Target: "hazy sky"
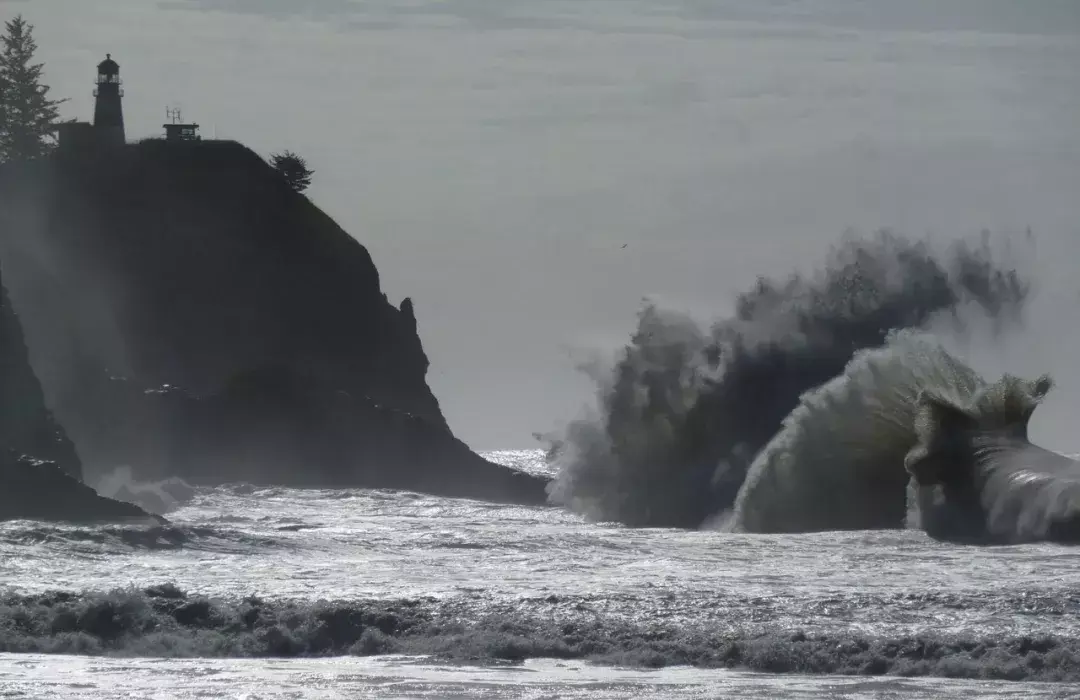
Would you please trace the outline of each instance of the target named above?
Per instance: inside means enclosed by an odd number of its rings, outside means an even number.
[[[1045,284],[1038,333],[1012,341],[1011,360],[1062,375],[1061,405],[1080,409],[1080,389],[1069,377],[1080,338],[1077,287],[1070,279],[1080,250],[1080,2],[1069,0],[264,0],[0,0],[0,20],[20,11],[33,23],[55,94],[74,97],[64,114],[90,118],[95,64],[108,52],[121,64],[129,138],[158,134],[166,105],[179,105],[206,135],[237,139],[264,153],[289,147],[306,156],[317,171],[311,196],[372,252],[391,301],[413,296],[423,341],[432,362],[429,380],[454,430],[475,448],[532,446],[530,434],[572,418],[591,394],[573,368],[575,352],[624,342],[641,299],[648,294],[707,318],[727,311],[732,295],[758,276],[814,265],[843,229],[888,227],[944,239],[988,229],[1003,232],[1035,228]]]

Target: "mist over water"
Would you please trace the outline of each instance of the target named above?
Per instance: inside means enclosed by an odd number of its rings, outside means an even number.
[[[1032,285],[1014,265],[1009,249],[998,250],[987,235],[976,244],[962,240],[944,249],[886,231],[863,239],[849,235],[829,251],[821,268],[811,274],[760,278],[754,288],[738,296],[733,315],[704,328],[684,314],[646,305],[639,314],[638,327],[612,367],[591,366],[588,370],[597,384],[597,403],[591,414],[569,424],[563,436],[556,439],[558,474],[551,490],[552,500],[595,519],[644,526],[696,527],[732,506],[753,459],[778,430],[803,393],[840,374],[858,350],[881,346],[891,330],[932,326],[963,335],[967,316],[976,309],[989,333],[997,335],[1019,323]]]
[[[192,499],[195,493],[194,489],[184,481],[176,477],[172,477],[156,482],[141,482],[133,477],[131,467],[119,467],[98,479],[94,487],[101,495],[135,504],[152,513],[162,515],[173,510]]]

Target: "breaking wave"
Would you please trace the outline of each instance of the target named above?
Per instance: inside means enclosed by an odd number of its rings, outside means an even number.
[[[958,243],[945,253],[935,252],[926,241],[914,241],[886,232],[864,240],[848,236],[831,251],[822,270],[809,277],[794,275],[782,282],[761,278],[752,290],[738,297],[733,317],[718,321],[708,331],[687,316],[648,305],[639,313],[638,328],[611,370],[589,370],[598,385],[597,406],[591,414],[571,423],[552,449],[559,473],[549,489],[552,500],[593,518],[640,526],[699,527],[732,507],[754,460],[777,433],[804,393],[839,375],[859,350],[882,347],[893,330],[923,328],[944,323],[963,330],[962,310],[975,307],[991,320],[995,333],[1019,318],[1030,288],[1019,274],[996,259],[986,236],[978,246]],[[898,528],[903,522],[903,484],[888,515]],[[897,366],[892,370],[901,374],[921,371]],[[895,478],[906,482],[901,460]]]
[[[885,529],[902,527],[909,520],[907,454],[917,444],[916,419],[919,395],[929,387],[945,396],[969,398],[986,384],[974,371],[942,348],[934,339],[908,330],[893,334],[882,348],[859,351],[842,374],[803,395],[795,409],[784,419],[782,427],[754,460],[736,499],[728,529],[752,532],[799,532],[844,529]]]
[[[996,541],[1065,540],[1068,528],[1077,531],[1080,463],[1033,445],[1026,440],[1027,422],[1053,383],[1047,374],[1031,381],[1008,375],[990,383],[927,335],[906,330],[893,333],[883,348],[859,351],[841,375],[804,394],[779,431],[753,461],[725,527],[735,531],[780,532],[918,527],[939,538]]]
[[[583,659],[601,663],[653,668],[674,665],[745,669],[777,673],[893,675],[1074,682],[1080,679],[1080,641],[1051,634],[1036,636],[966,633],[890,633],[878,635],[836,630],[807,631],[743,624],[696,623],[685,620],[634,620],[589,610],[589,601],[557,596],[509,601],[469,613],[458,601],[431,599],[335,601],[273,601],[253,597],[225,600],[190,595],[169,583],[140,590],[125,589],[102,593],[57,593],[0,596],[0,652],[51,653],[170,657],[288,657],[389,654],[430,655],[458,662],[518,662],[531,658]],[[944,601],[912,597],[887,602],[914,608],[945,603],[1016,609],[1016,601],[990,599]],[[1071,595],[1061,594],[1040,602],[1040,609],[1075,615],[1077,602]]]

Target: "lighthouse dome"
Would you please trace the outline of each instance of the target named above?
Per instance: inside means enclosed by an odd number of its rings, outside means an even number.
[[[106,59],[98,64],[98,75],[117,75],[119,72],[119,67],[118,63],[111,59],[111,54],[107,54]]]

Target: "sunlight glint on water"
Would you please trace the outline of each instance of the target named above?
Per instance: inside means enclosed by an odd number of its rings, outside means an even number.
[[[984,635],[1080,635],[1073,595],[1080,573],[1073,553],[1055,545],[966,549],[934,542],[917,532],[853,532],[778,537],[620,527],[589,523],[563,510],[507,507],[400,492],[304,491],[237,486],[200,491],[194,501],[171,515],[174,527],[156,532],[118,527],[84,528],[21,522],[0,525],[0,577],[10,591],[97,590],[171,582],[188,592],[233,599],[253,594],[269,599],[438,598],[467,618],[523,607],[549,605],[554,614],[583,610],[610,619],[661,621],[694,626],[895,635],[935,632]],[[665,688],[665,696],[697,697],[700,691],[747,697],[767,686],[774,697],[801,697],[830,688],[840,697],[869,697],[883,691],[914,698],[935,694],[1008,697],[1020,687],[996,682],[881,679],[856,683],[829,677],[762,676],[703,670],[614,671],[575,662],[532,660],[522,669],[472,669],[394,657],[343,660],[341,665],[315,660],[116,660],[66,656],[2,656],[0,675],[28,697],[63,697],[89,669],[102,692],[121,678],[148,693],[183,676],[191,697],[206,697],[211,688],[288,698],[286,690],[317,678],[329,698],[348,689],[368,692],[392,678],[401,697],[469,695],[469,688],[482,684],[495,697],[536,697],[548,693],[571,697],[626,697],[642,687]],[[493,453],[501,461],[543,470],[540,451]]]

